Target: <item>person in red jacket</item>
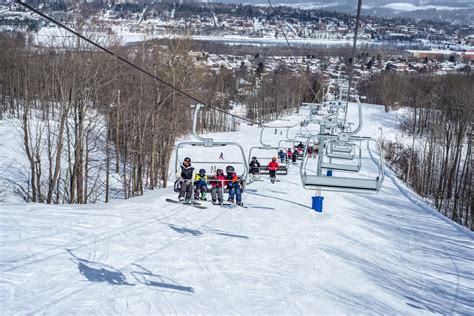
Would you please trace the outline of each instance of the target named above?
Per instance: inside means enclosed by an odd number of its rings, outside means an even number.
[[[216,174],[216,175],[210,182],[212,187],[211,190],[212,203],[215,204],[222,204],[223,202],[223,190],[224,184],[226,180],[226,177],[225,177],[222,169],[217,169]]]
[[[279,166],[277,162],[277,157],[273,157],[271,162],[269,163],[267,167],[269,171],[271,183],[275,183],[276,177],[276,171],[277,171]]]

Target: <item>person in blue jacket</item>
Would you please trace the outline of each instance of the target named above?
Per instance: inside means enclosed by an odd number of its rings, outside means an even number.
[[[286,153],[282,150],[280,149],[278,153],[278,157],[279,157],[281,163],[284,163],[286,159]]]

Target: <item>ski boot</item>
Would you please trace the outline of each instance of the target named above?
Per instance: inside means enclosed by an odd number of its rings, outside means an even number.
[[[179,197],[178,200],[181,204],[182,203],[185,201],[185,198],[183,197]]]
[[[243,207],[243,202],[238,202],[237,204],[238,206]]]
[[[234,199],[230,198],[227,200],[227,201],[232,204],[234,203]]]
[[[206,194],[207,193],[201,193],[200,200],[203,201],[207,201]]]
[[[192,204],[191,199],[185,199],[183,204]]]

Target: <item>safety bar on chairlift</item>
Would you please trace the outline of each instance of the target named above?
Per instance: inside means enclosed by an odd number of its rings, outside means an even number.
[[[380,184],[377,190],[380,190],[384,180],[384,172],[383,149],[380,143],[376,140],[370,137],[358,136],[350,136],[349,139],[353,141],[357,141],[361,142],[363,141],[367,141],[367,147],[369,151],[369,142],[375,142],[379,149],[379,161],[378,168],[379,168],[377,180]],[[307,148],[310,140],[316,138],[316,137],[328,139],[339,139],[339,136],[335,135],[316,135],[313,137],[308,139],[305,148],[303,152],[303,161],[300,165],[300,176],[301,182],[306,189],[304,178],[305,174],[304,171],[308,162],[307,155]],[[356,190],[358,189],[353,189]]]

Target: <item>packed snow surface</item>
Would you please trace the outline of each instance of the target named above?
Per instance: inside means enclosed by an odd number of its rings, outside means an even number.
[[[156,190],[128,200],[115,200],[108,204],[86,205],[45,205],[7,202],[0,205],[0,311],[1,315],[22,314],[235,314],[275,314],[279,313],[336,314],[474,314],[473,234],[444,218],[408,189],[387,168],[384,186],[379,194],[324,192],[324,212],[319,214],[311,209],[311,197],[314,193],[301,187],[297,166],[291,166],[287,176],[278,176],[279,182],[271,185],[267,178],[249,185],[243,196],[248,209],[233,206],[221,207],[203,203],[209,207],[205,210],[165,202],[165,198],[177,198],[171,189]],[[365,105],[364,110],[364,124],[360,135],[379,137],[381,130],[385,138],[393,138],[398,134],[395,113],[384,113],[383,106]],[[247,148],[258,143],[258,128],[243,124],[240,132],[215,134],[215,138],[240,142]],[[217,159],[214,152],[208,154],[196,148],[192,152],[192,160]],[[276,143],[281,136],[270,128],[264,136],[266,142]],[[289,120],[273,122],[276,127],[303,119],[294,114]],[[239,160],[237,152],[225,159]]]

